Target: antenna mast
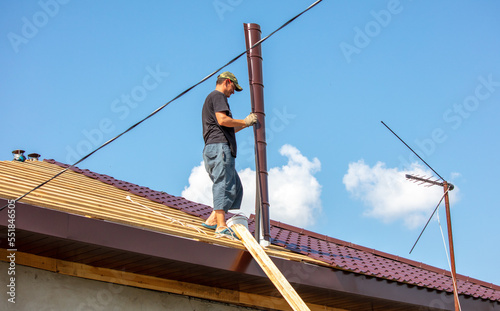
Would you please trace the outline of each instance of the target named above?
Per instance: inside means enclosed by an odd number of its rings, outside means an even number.
[[[406,178],[420,183],[418,184],[428,184],[431,186],[435,185],[442,186],[444,190],[444,196],[446,213],[447,223],[448,239],[450,251],[450,264],[453,288],[454,298],[454,303],[455,311],[460,311],[460,306],[458,296],[458,291],[456,273],[453,238],[452,233],[451,215],[450,208],[448,192],[454,189],[454,184],[449,183],[445,180],[407,144],[393,131],[382,121],[380,122],[388,129],[407,147],[429,168],[444,182],[439,182],[434,180],[406,174]],[[430,220],[439,206],[442,200],[441,199],[418,238],[410,252],[410,254],[417,243]]]
[[[443,187],[444,191],[444,195],[446,215],[447,223],[448,239],[450,251],[450,259],[451,271],[453,286],[454,297],[455,311],[459,311],[458,290],[457,284],[456,271],[453,239],[450,206],[448,192],[454,189],[454,185],[450,183],[447,183],[447,181],[439,182],[407,174],[405,178],[415,180],[422,184],[427,183],[431,185],[438,185]],[[415,243],[410,253],[413,249],[417,243],[430,220],[439,206],[442,200],[441,199]]]

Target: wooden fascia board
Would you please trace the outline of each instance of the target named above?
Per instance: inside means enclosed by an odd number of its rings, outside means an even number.
[[[16,264],[22,265],[49,271],[65,275],[129,286],[165,292],[225,303],[276,310],[290,311],[291,309],[287,303],[283,298],[266,296],[244,292],[213,287],[143,275],[99,267],[95,267],[83,264],[60,260],[21,252],[16,252]],[[308,304],[311,310],[338,311],[346,311],[345,309],[333,308],[312,304]],[[8,262],[7,257],[8,253],[6,249],[0,249],[0,261]]]
[[[18,202],[16,206],[16,225],[18,229],[91,244],[146,255],[229,271],[234,271],[235,263],[241,259],[241,249],[203,243],[195,240],[171,235],[163,233],[86,217],[29,205]],[[445,292],[358,274],[338,270],[333,268],[272,257],[273,261],[286,278],[297,287],[304,285],[350,294],[416,305],[426,306],[429,301],[438,300],[446,302],[442,297],[449,295]],[[267,278],[264,272],[255,264],[249,264],[241,272],[249,275]],[[7,218],[0,214],[0,226],[7,227]],[[484,309],[474,303],[472,308],[479,311],[491,309]],[[446,303],[444,310],[453,310],[453,300],[449,309]],[[0,205],[6,204],[8,200],[0,199]]]

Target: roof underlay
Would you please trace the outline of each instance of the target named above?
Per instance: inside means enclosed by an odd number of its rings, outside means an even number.
[[[132,274],[158,280],[168,280],[225,291],[242,293],[281,301],[279,293],[240,242],[216,237],[200,225],[211,212],[211,207],[85,170],[73,168],[34,192],[16,204],[16,248],[25,258],[26,266],[36,258],[45,258],[45,262],[52,260]],[[265,250],[305,302],[317,309],[328,307],[333,310],[453,310],[452,288],[450,274],[446,271],[277,222],[271,221],[272,246]],[[0,204],[5,205],[8,199],[16,198],[62,170],[67,165],[51,160],[41,162],[24,162],[6,161],[0,162]],[[459,294],[463,310],[500,310],[500,287],[459,275]],[[7,216],[0,218],[0,248],[6,249]],[[241,300],[219,299],[214,295],[211,299],[250,305]],[[287,310],[286,304],[282,308],[275,303],[276,309]],[[249,229],[253,231],[254,223],[250,220]],[[261,302],[260,307],[270,307]],[[161,290],[161,286],[151,288]]]

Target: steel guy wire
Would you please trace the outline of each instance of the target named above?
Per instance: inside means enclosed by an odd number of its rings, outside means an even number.
[[[444,178],[443,178],[424,160],[404,141],[390,128],[382,121],[381,122],[382,124],[397,137],[400,141],[414,153],[420,160],[436,174],[440,179],[444,181]]]
[[[449,190],[449,187],[444,194],[443,194],[436,207],[431,215],[428,220],[418,237],[416,241],[411,249],[409,253],[411,254],[413,250],[418,242],[422,235],[429,223],[432,218],[438,209],[442,201],[445,197]]]

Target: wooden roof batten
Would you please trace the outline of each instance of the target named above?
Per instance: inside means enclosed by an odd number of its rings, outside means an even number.
[[[221,284],[222,288],[234,290],[235,281],[228,280],[236,273],[247,277],[248,284],[239,283],[239,287],[247,287],[246,294],[265,287],[262,282],[265,276],[253,261],[246,258],[247,264],[241,264],[244,247],[238,242],[213,237],[213,233],[200,231],[203,218],[185,213],[178,208],[159,203],[124,190],[74,171],[69,171],[34,192],[18,203],[20,231],[29,239],[38,239],[58,243],[62,249],[68,248],[63,241],[80,237],[79,243],[97,245],[95,249],[88,250],[99,254],[99,248],[118,258],[150,258],[151,264],[194,267],[207,266],[211,269],[226,271],[227,285]],[[445,290],[423,291],[411,284],[384,280],[377,277],[354,273],[305,254],[301,254],[278,245],[272,245],[266,250],[281,271],[301,272],[292,277],[294,287],[304,290],[300,294],[308,304],[349,310],[360,295],[372,295],[371,300],[381,305],[394,305],[393,310],[408,310],[409,305],[419,306],[419,301],[438,299],[449,296]],[[22,162],[4,161],[0,163],[0,198],[12,199],[47,179],[61,170],[60,166],[49,162]],[[115,236],[107,244],[95,237],[88,237],[84,229],[89,226],[99,229],[101,234],[109,233],[110,229],[132,236],[140,236],[154,240],[161,240],[177,247],[189,250],[189,254],[161,252],[139,245],[123,247],[123,236]],[[474,310],[498,310],[499,302],[497,285],[492,285],[489,307]],[[227,261],[218,264],[206,259],[216,250],[226,250]],[[21,251],[29,255],[40,256],[47,254],[47,259],[67,261],[51,254],[49,250],[43,251],[43,246],[36,251]],[[149,207],[179,222],[169,220],[126,199],[129,195],[133,201]],[[76,227],[55,232],[54,221]],[[488,301],[488,299],[473,296],[464,298],[468,301]],[[359,286],[366,287],[372,283],[371,289],[363,292],[352,289]],[[398,298],[388,294],[396,289],[401,290],[402,296]],[[182,282],[172,271],[164,276]],[[353,287],[342,293],[337,290],[352,283]],[[78,250],[67,249],[68,254],[73,252],[73,258],[78,258]],[[197,260],[190,258],[198,252],[204,260]],[[213,286],[213,280],[204,280],[206,286]],[[134,265],[131,259],[123,261],[124,265]],[[322,299],[313,295],[314,290],[323,295]],[[82,259],[78,264],[93,264]],[[161,277],[147,272],[148,277]],[[172,198],[181,205],[180,199]],[[296,277],[306,275],[305,270],[310,277]],[[152,266],[148,271],[156,271]],[[259,284],[252,288],[249,284]],[[323,300],[328,300],[323,304],[318,304]],[[356,310],[364,310],[359,305]],[[38,243],[31,241],[33,247]],[[2,221],[0,227],[6,224]]]

